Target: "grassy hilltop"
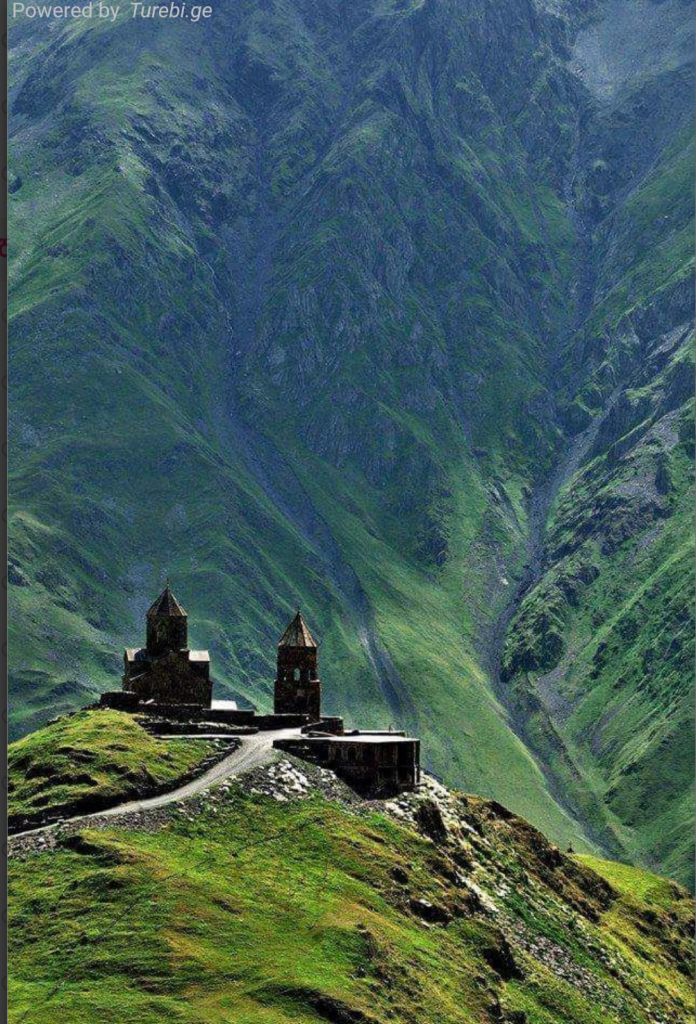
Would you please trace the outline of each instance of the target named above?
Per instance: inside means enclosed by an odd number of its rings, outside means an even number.
[[[691,900],[677,885],[637,868],[561,853],[535,830],[497,804],[439,790],[435,798],[412,798],[384,807],[357,806],[306,778],[311,769],[278,766],[261,769],[245,786],[232,785],[140,825],[87,829],[59,839],[57,845],[11,860],[11,1022],[37,1024],[103,1021],[262,1024],[329,1022],[336,1024],[496,1024],[685,1024],[694,1015],[691,976]]]
[[[564,845],[635,859],[689,883],[692,869],[692,584],[691,221],[691,18],[683,0],[561,2],[462,0],[244,0],[218,6],[207,23],[14,23],[11,27],[11,387],[11,735],[20,736],[115,684],[122,647],[139,640],[144,612],[168,572],[192,619],[192,646],[210,647],[217,693],[268,708],[276,639],[298,602],[319,638],[327,708],[363,725],[400,724],[421,734],[429,765],[450,784],[502,801]]]
[[[46,812],[71,814],[117,804],[140,795],[146,795],[157,787],[174,787],[178,780],[216,750],[214,744],[205,740],[162,740],[154,738],[127,714],[110,710],[82,711],[63,718],[9,745],[8,752],[8,814],[11,819]]]

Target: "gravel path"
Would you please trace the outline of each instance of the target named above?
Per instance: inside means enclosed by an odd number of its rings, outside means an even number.
[[[147,798],[132,800],[107,809],[80,815],[44,826],[17,833],[10,837],[10,843],[23,837],[46,833],[61,827],[70,822],[109,818],[150,810],[191,797],[226,779],[235,777],[257,766],[264,764],[271,756],[274,740],[299,735],[299,729],[285,729],[260,732],[256,734],[242,737],[240,746],[196,779],[166,793]]]

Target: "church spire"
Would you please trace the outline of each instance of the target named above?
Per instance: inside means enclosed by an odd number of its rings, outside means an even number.
[[[188,644],[187,627],[187,613],[183,607],[176,598],[168,582],[165,588],[149,609],[146,616],[147,636],[146,646],[149,653],[159,655],[169,651],[175,651],[186,649]]]
[[[318,674],[318,647],[299,610],[285,630],[278,643],[277,660],[277,670],[274,691],[274,709],[276,714],[306,715],[310,722],[318,722],[321,717],[321,685]]]
[[[151,606],[147,613],[147,617],[186,617],[187,613],[172,592],[168,579],[165,588],[159,596]]]
[[[296,614],[287,627],[279,641],[278,646],[288,648],[317,648],[317,644],[310,632],[303,618],[299,609]]]

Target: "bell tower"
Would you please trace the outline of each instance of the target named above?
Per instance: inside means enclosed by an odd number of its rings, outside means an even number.
[[[311,722],[317,722],[321,717],[321,685],[318,673],[318,647],[298,609],[297,613],[284,632],[278,644],[277,667],[274,696],[274,710],[276,714],[300,714],[307,715]]]
[[[165,589],[149,609],[146,616],[146,650],[149,655],[160,655],[172,651],[179,651],[187,648],[188,644],[187,629],[187,613],[175,598],[168,583]]]

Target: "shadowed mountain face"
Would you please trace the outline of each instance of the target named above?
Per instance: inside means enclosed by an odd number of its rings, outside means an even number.
[[[421,732],[430,765],[449,782],[499,799],[562,841],[592,842],[687,878],[691,767],[691,425],[690,11],[680,0],[572,4],[438,0],[416,3],[275,0],[227,5],[199,24],[135,21],[125,11],[115,24],[18,22],[12,26],[12,477],[11,653],[15,735],[117,683],[121,647],[139,641],[145,611],[167,572],[191,617],[191,645],[210,648],[217,694],[269,706],[277,638],[298,602],[318,639],[327,708],[367,725],[398,723]]]

